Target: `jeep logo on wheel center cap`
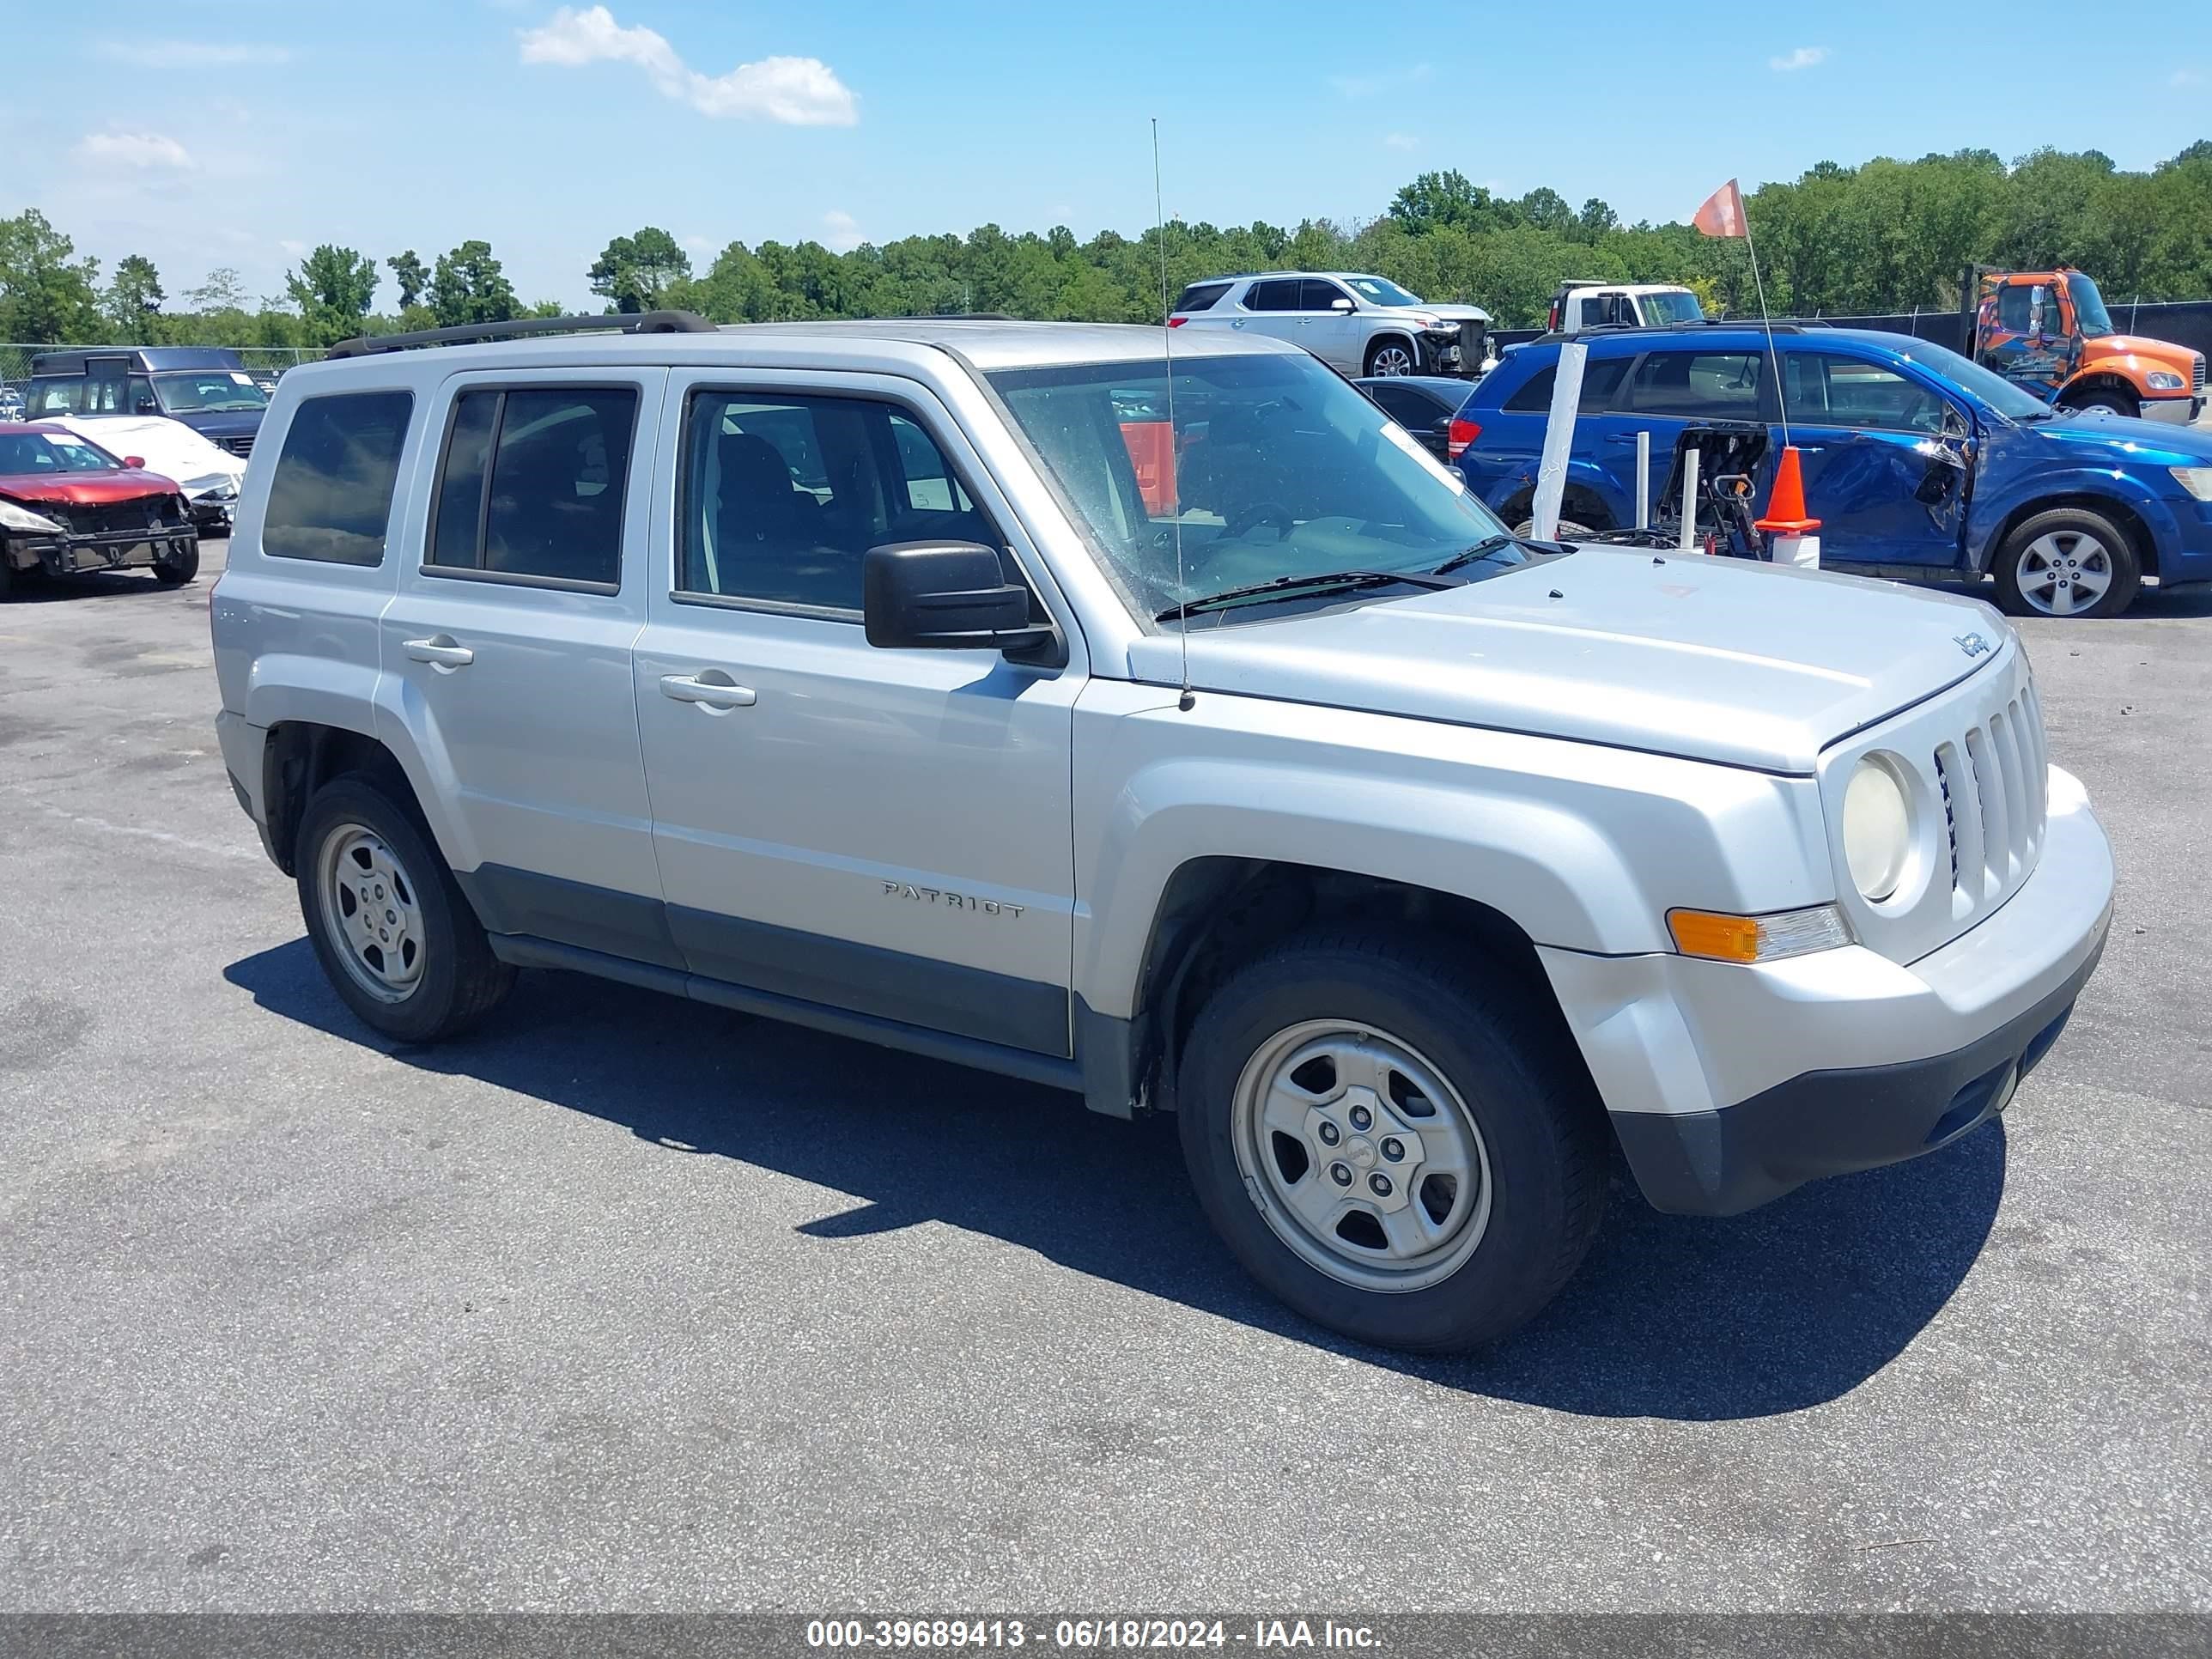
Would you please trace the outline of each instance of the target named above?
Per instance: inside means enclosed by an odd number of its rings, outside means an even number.
[[[1378,1161],[1379,1154],[1374,1144],[1364,1136],[1352,1137],[1346,1145],[1344,1156],[1361,1170],[1371,1170]]]

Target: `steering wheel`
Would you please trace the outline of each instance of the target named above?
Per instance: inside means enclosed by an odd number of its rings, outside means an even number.
[[[1296,520],[1290,508],[1279,501],[1264,500],[1250,503],[1239,509],[1226,520],[1222,534],[1224,539],[1238,538],[1260,524],[1272,523],[1279,526],[1284,538],[1287,538],[1296,528]]]

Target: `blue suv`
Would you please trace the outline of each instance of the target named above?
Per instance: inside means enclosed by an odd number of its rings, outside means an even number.
[[[1863,331],[1777,325],[1773,356],[1759,328],[1705,325],[1582,335],[1589,346],[1562,517],[1596,531],[1634,523],[1636,433],[1650,431],[1655,488],[1686,425],[1708,421],[1764,421],[1773,437],[1756,498],[1764,502],[1782,438],[1777,420],[1786,400],[1790,438],[1801,452],[1808,510],[1820,520],[1822,566],[1899,578],[1992,574],[2000,605],[2014,615],[2104,617],[2126,610],[2147,574],[2167,586],[2212,580],[2212,435],[2162,422],[2060,411],[1949,349],[1905,336]],[[1561,341],[1544,337],[1518,348],[1476,386],[1460,416],[1479,428],[1456,463],[1470,487],[1510,526],[1528,520]]]

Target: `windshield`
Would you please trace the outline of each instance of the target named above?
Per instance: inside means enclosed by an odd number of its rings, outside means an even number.
[[[1260,583],[1346,571],[1425,573],[1503,528],[1458,480],[1360,392],[1312,357],[1255,354],[1181,358],[1175,363],[1170,428],[1167,374],[1161,361],[999,371],[988,376],[1088,532],[1092,544],[1139,617]],[[1460,574],[1481,579],[1541,557],[1510,544]],[[1215,626],[1281,614],[1278,610],[1237,608],[1204,614],[1202,625]]]
[[[1417,306],[1423,302],[1409,292],[1388,280],[1374,276],[1358,276],[1344,278],[1345,283],[1369,303],[1384,307],[1397,307]]]
[[[2049,419],[2053,415],[2051,407],[2023,388],[1950,349],[1923,340],[1909,339],[1899,354],[1970,393],[1998,413],[2015,420]]]
[[[239,371],[198,371],[155,375],[152,380],[163,410],[168,413],[258,410],[267,407],[267,397],[249,375]]]
[[[0,476],[95,472],[120,469],[121,462],[97,447],[77,438],[41,433],[0,434]]]
[[[1646,325],[1662,326],[1705,321],[1705,313],[1695,295],[1687,291],[1663,291],[1641,295],[1639,300]]]
[[[2092,278],[2079,272],[2069,272],[2064,278],[2067,289],[2073,301],[2079,332],[2087,338],[2114,334],[2117,331],[2099,289]],[[2051,331],[2056,332],[2055,319]]]

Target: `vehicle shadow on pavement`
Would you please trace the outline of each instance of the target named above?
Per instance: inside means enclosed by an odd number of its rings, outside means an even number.
[[[1424,1359],[1345,1342],[1291,1315],[1250,1284],[1210,1231],[1184,1180],[1173,1121],[1162,1117],[1127,1124],[1087,1112],[1074,1096],[579,975],[526,972],[508,1004],[476,1035],[435,1048],[392,1046],[359,1024],[328,987],[304,938],[235,962],[224,975],[268,1012],[378,1050],[423,1072],[465,1076],[613,1123],[677,1155],[725,1157],[866,1199],[864,1204],[804,1224],[801,1233],[831,1240],[938,1220],[1028,1249],[1079,1272],[1449,1388],[1577,1413],[1717,1421],[1799,1410],[1841,1396],[1878,1371],[1942,1309],[1980,1254],[2005,1186],[2005,1133],[1993,1123],[1939,1154],[1892,1169],[1814,1184],[1748,1216],[1720,1220],[1664,1217],[1649,1209],[1617,1164],[1604,1227],[1581,1273],[1534,1324],[1486,1352]]]

